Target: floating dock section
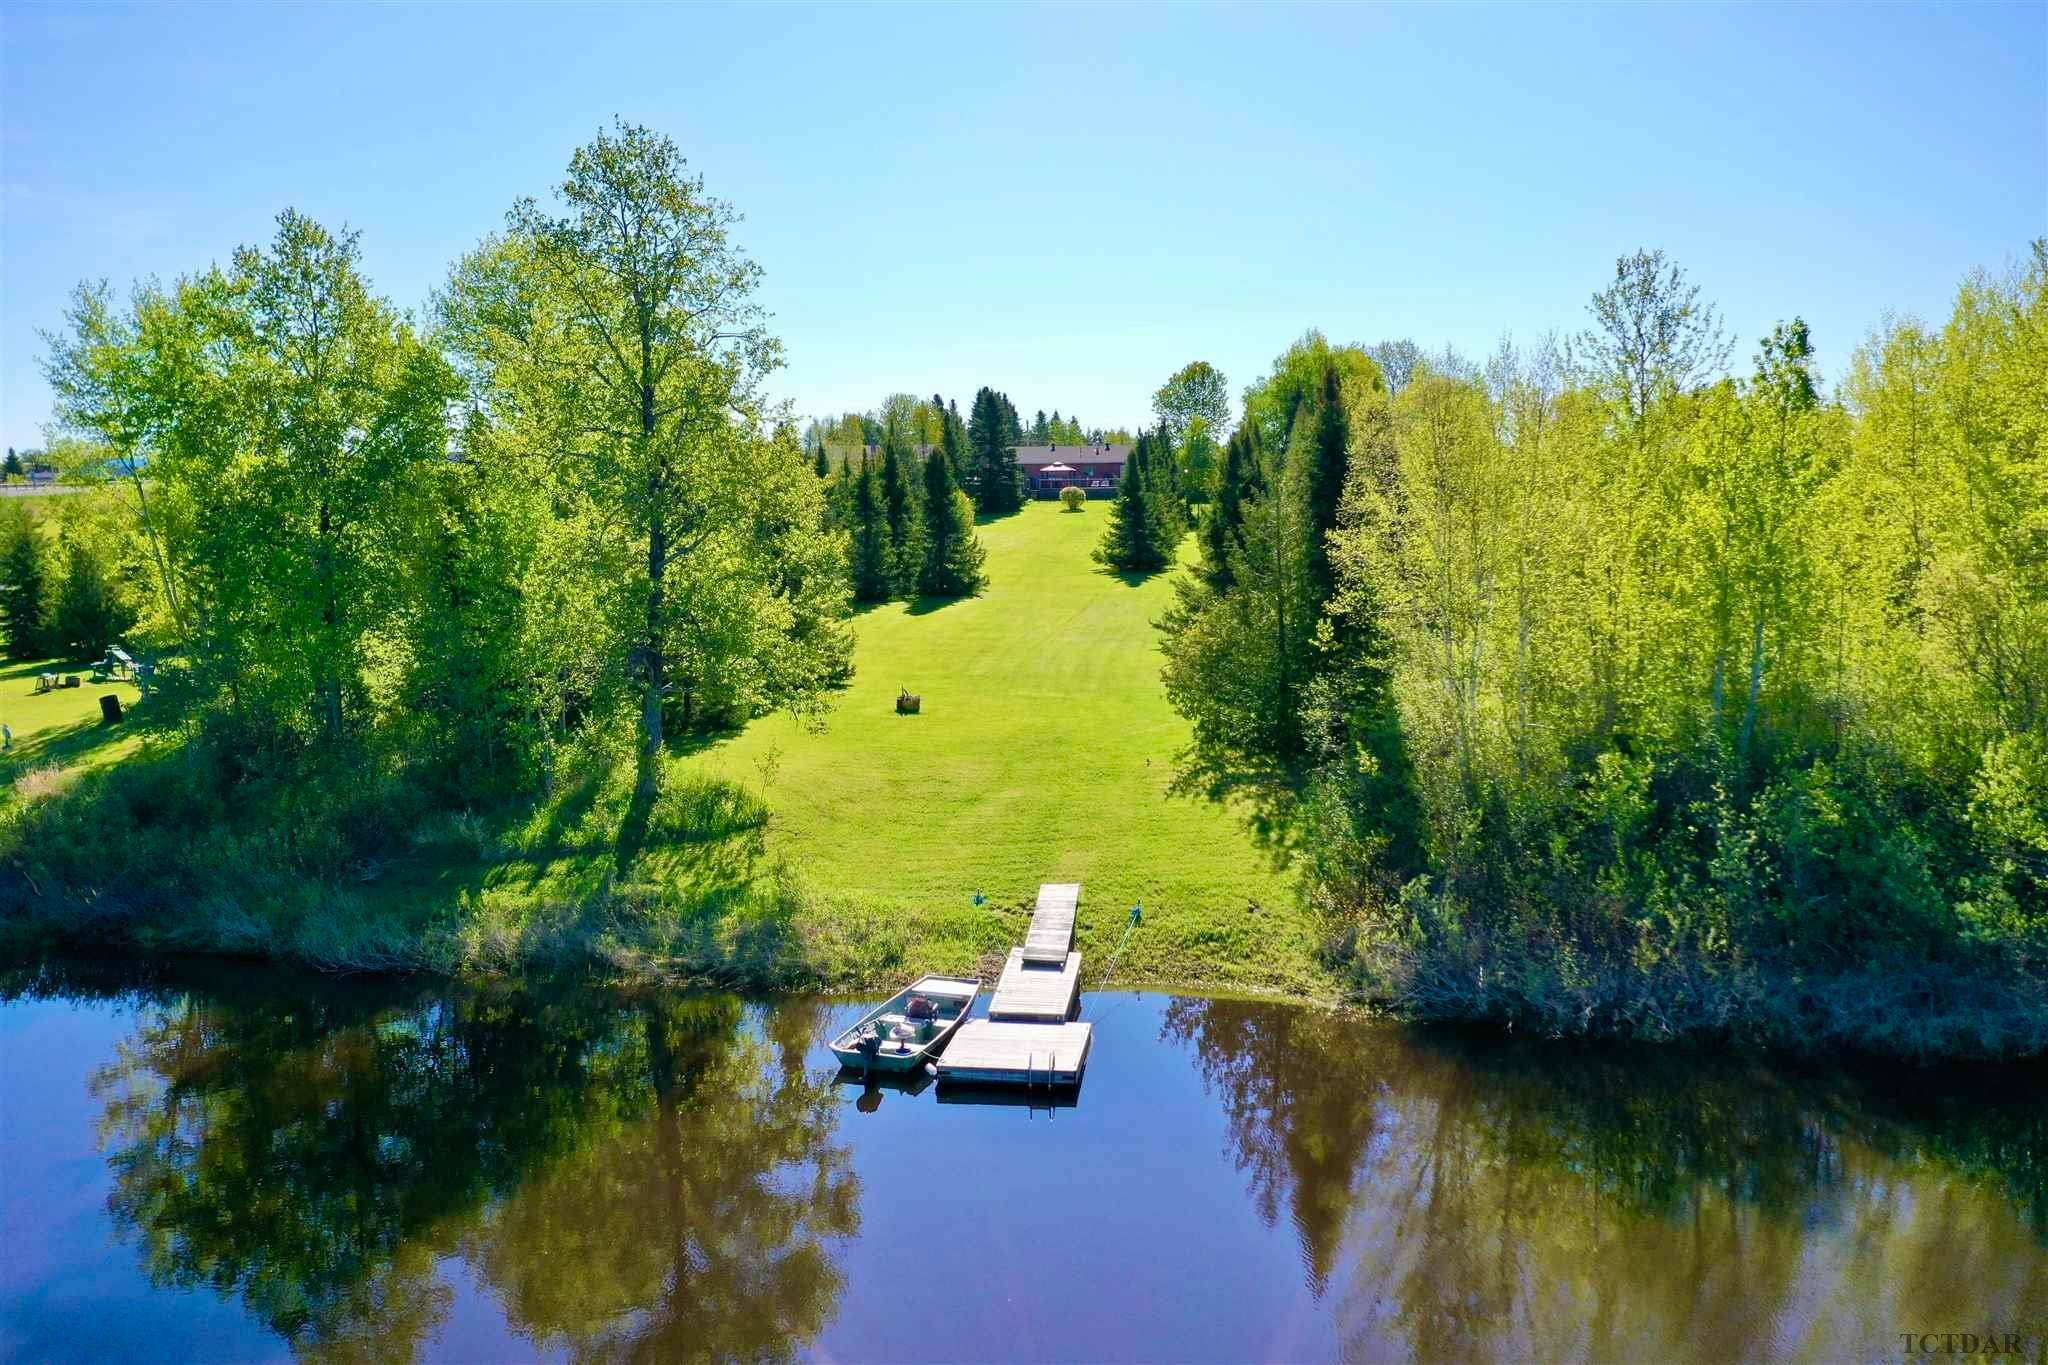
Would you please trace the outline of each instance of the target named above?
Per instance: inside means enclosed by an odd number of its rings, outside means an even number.
[[[1060,1087],[1078,1085],[1092,1042],[1092,1024],[1069,1021],[1078,1002],[1082,955],[1072,950],[1080,884],[1044,884],[1040,889],[1037,905],[1024,944],[1011,950],[990,1003],[988,1018],[962,1023],[937,1063],[939,1079],[972,1084]]]
[[[1067,1021],[1078,999],[1080,978],[1081,954],[1069,951],[1057,965],[1036,966],[1029,963],[1024,948],[1012,948],[991,1001],[988,1017],[993,1020],[1057,1023]]]
[[[1092,1042],[1092,1024],[1081,1022],[1048,1024],[972,1020],[962,1025],[948,1044],[938,1063],[940,1080],[976,1084],[1070,1086],[1079,1084]]]

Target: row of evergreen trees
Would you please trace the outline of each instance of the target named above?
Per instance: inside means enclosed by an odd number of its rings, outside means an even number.
[[[133,592],[125,585],[123,569],[99,539],[90,534],[92,518],[82,515],[70,518],[72,524],[52,535],[36,511],[18,504],[0,510],[0,630],[4,630],[7,657],[21,661],[59,656],[79,660],[99,657],[134,626],[138,614]]]
[[[947,438],[922,459],[895,435],[885,436],[879,460],[863,455],[858,465],[842,464],[829,501],[833,523],[847,532],[852,586],[856,601],[877,602],[898,598],[973,596],[986,584],[985,553],[975,533],[975,507],[956,479],[958,444],[948,423]]]

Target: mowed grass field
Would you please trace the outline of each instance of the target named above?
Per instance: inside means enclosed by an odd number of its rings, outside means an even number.
[[[1105,572],[1090,556],[1110,513],[1099,501],[1078,514],[1041,502],[979,528],[988,556],[990,586],[978,599],[883,605],[857,617],[856,674],[819,733],[808,733],[787,715],[765,718],[689,759],[688,765],[759,791],[769,808],[768,844],[825,903],[843,899],[906,917],[912,962],[956,969],[1019,938],[1041,881],[1083,883],[1078,932],[1089,984],[1099,980],[1137,902],[1144,911],[1115,972],[1118,982],[1169,982],[1321,994],[1312,931],[1291,878],[1253,845],[1236,814],[1210,802],[1168,795],[1173,757],[1188,735],[1162,690],[1156,620],[1172,597],[1171,574],[1138,579]],[[894,699],[902,687],[923,697],[920,715],[897,715]]]
[[[632,977],[774,989],[890,987],[922,971],[993,973],[1023,933],[1041,882],[1081,882],[1078,934],[1086,986],[1156,984],[1327,997],[1338,993],[1317,962],[1317,933],[1290,875],[1256,847],[1234,811],[1170,793],[1174,756],[1188,736],[1162,692],[1156,619],[1172,599],[1172,575],[1135,578],[1103,571],[1090,557],[1110,513],[1100,502],[1077,514],[1040,502],[980,528],[991,584],[980,598],[880,606],[855,617],[855,675],[818,729],[777,714],[709,743],[688,739],[666,758],[661,797],[644,808],[634,802],[631,750],[596,748],[566,765],[553,796],[535,806],[425,814],[400,846],[324,879],[281,869],[264,819],[220,835],[227,870],[130,918],[94,919],[119,898],[53,899],[48,917],[16,926],[196,950],[264,954],[347,968],[512,971],[589,963]],[[133,705],[133,686],[109,683],[34,695],[36,663],[0,669],[0,714],[16,735],[0,779],[16,801],[62,794],[85,770],[130,756],[140,743],[130,727],[101,725],[98,696],[111,690]],[[921,714],[897,715],[894,698],[902,687],[922,696]],[[1143,904],[1143,923],[1124,939],[1133,904]]]
[[[52,660],[0,665],[0,720],[12,730],[12,747],[0,756],[0,785],[10,788],[25,775],[55,768],[68,776],[90,768],[114,762],[137,749],[139,738],[131,727],[104,725],[99,697],[110,692],[119,697],[125,709],[134,707],[139,693],[131,683],[119,681],[91,682],[91,665]],[[78,675],[80,686],[37,693],[37,679],[43,672]]]

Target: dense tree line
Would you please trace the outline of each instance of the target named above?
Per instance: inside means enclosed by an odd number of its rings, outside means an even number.
[[[119,507],[104,497],[75,495],[47,501],[45,508],[19,502],[0,506],[0,625],[10,659],[32,660],[55,656],[74,663],[97,658],[126,635],[139,618],[143,593],[139,585],[144,575],[138,546],[129,534]]]
[[[853,599],[864,603],[902,598],[973,596],[985,585],[985,554],[976,535],[974,503],[960,487],[960,473],[966,459],[967,439],[955,407],[934,397],[929,407],[937,424],[922,454],[909,442],[910,427],[885,428],[878,460],[864,450],[833,472],[827,463],[819,476],[827,481],[828,524],[844,528],[850,539],[849,578]]]
[[[1166,621],[1168,693],[1194,726],[1182,784],[1250,798],[1270,834],[1299,848],[1342,951],[1377,983],[1425,1009],[1536,1016],[1549,1028],[1604,1022],[1650,1032],[1729,1021],[1761,969],[1851,973],[1891,962],[1971,964],[1983,953],[2037,981],[2048,967],[2048,408],[2048,262],[2039,246],[2023,272],[1967,280],[1945,326],[1893,319],[1858,349],[1833,393],[1822,384],[1808,327],[1795,318],[1761,339],[1744,374],[1725,376],[1729,339],[1682,272],[1654,252],[1623,259],[1582,334],[1470,363],[1395,346],[1374,349],[1404,366],[1396,385],[1373,355],[1309,336],[1253,388],[1216,469],[1201,554]]]
[[[730,239],[733,210],[707,195],[667,138],[621,124],[578,151],[550,204],[521,200],[500,231],[455,265],[421,333],[362,278],[356,239],[287,211],[270,242],[166,287],[142,286],[124,307],[103,286],[82,286],[46,364],[66,426],[99,444],[113,485],[125,487],[144,585],[137,630],[166,659],[164,711],[243,765],[393,763],[470,795],[545,784],[559,742],[614,719],[638,731],[641,791],[654,790],[664,738],[676,727],[728,724],[779,706],[810,711],[848,667],[846,536],[827,527],[824,490],[794,432],[765,409],[759,386],[781,355],[751,299],[759,271]]]

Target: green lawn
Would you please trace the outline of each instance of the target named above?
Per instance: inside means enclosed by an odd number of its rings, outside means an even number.
[[[649,809],[634,806],[630,749],[566,758],[556,794],[534,810],[446,811],[421,817],[404,844],[324,881],[277,867],[276,820],[258,813],[236,828],[211,831],[204,856],[222,864],[194,894],[182,850],[139,839],[140,869],[86,856],[87,872],[131,889],[168,878],[188,884],[144,916],[95,930],[183,948],[267,953],[341,966],[504,971],[593,960],[632,976],[713,980],[761,989],[891,985],[918,971],[990,969],[1020,939],[1040,882],[1083,882],[1078,930],[1090,986],[1102,981],[1137,901],[1145,916],[1116,965],[1115,981],[1333,995],[1291,877],[1270,865],[1229,810],[1168,794],[1173,756],[1187,732],[1163,697],[1155,621],[1172,596],[1169,575],[1137,580],[1101,571],[1089,556],[1108,516],[1101,503],[1075,515],[1041,502],[981,528],[992,584],[979,599],[884,606],[856,617],[855,678],[815,733],[778,714],[710,744],[686,740],[668,760],[662,795]],[[41,797],[135,748],[129,728],[99,725],[98,685],[34,696],[34,663],[0,672],[0,712],[17,736],[5,783],[32,772]],[[105,904],[91,885],[51,894],[44,911],[58,928]],[[922,694],[922,715],[895,714],[899,687]]]
[[[0,720],[12,730],[13,747],[0,757],[0,786],[10,787],[22,774],[54,764],[71,773],[113,762],[136,749],[138,738],[132,728],[103,725],[99,697],[108,692],[119,696],[124,707],[134,707],[139,693],[127,682],[92,683],[90,665],[45,660],[0,666]],[[43,672],[78,675],[81,685],[37,694],[36,682]]]
[[[1083,882],[1079,934],[1092,982],[1122,933],[1132,904],[1142,900],[1145,915],[1116,972],[1119,979],[1195,982],[1318,993],[1311,936],[1290,878],[1272,868],[1228,810],[1168,793],[1172,757],[1188,733],[1163,695],[1155,621],[1171,599],[1170,575],[1134,580],[1104,572],[1089,556],[1108,516],[1104,503],[1070,515],[1052,503],[1030,503],[1021,514],[981,526],[992,583],[979,599],[878,607],[857,618],[856,681],[840,695],[823,734],[807,734],[786,715],[763,719],[690,760],[691,765],[763,792],[772,811],[767,839],[818,891],[903,913],[923,927],[927,953],[957,967],[968,945],[999,946],[1015,940],[1041,881]],[[897,716],[893,703],[900,687],[922,695],[922,714]],[[971,906],[977,889],[989,900],[981,912]]]

